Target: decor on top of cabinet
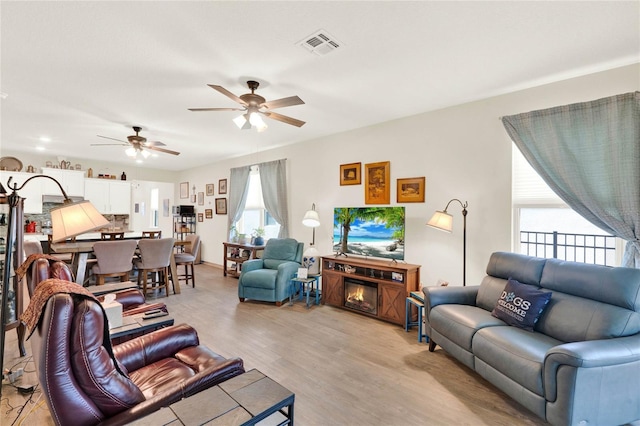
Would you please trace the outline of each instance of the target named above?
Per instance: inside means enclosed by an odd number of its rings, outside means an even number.
[[[409,178],[397,179],[397,203],[406,202],[425,202],[425,177],[417,177],[415,178]]]
[[[349,185],[361,185],[361,162],[345,164],[340,165],[340,186]]]
[[[254,238],[254,245],[259,246],[265,245],[264,244],[264,236],[265,232],[264,228],[260,227],[259,228],[255,228],[252,233],[252,235]]]
[[[365,164],[365,204],[390,204],[390,161],[382,162]]]

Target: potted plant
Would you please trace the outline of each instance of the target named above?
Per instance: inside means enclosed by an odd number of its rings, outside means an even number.
[[[263,235],[264,237],[265,232],[264,228],[260,227],[254,229],[252,234],[254,238],[254,245],[260,246],[264,245],[264,240]]]
[[[231,226],[229,231],[230,237],[230,242],[237,243],[238,241],[238,236],[237,229],[235,225]]]

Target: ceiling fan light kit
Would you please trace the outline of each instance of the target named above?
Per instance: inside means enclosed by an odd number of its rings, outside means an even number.
[[[163,148],[160,147],[165,145],[164,143],[157,141],[149,141],[144,137],[140,136],[139,132],[143,129],[138,126],[133,126],[133,130],[135,131],[135,135],[127,136],[127,141],[125,141],[105,136],[97,135],[99,137],[116,141],[120,143],[114,144],[90,144],[94,146],[117,145],[122,146],[126,146],[125,154],[129,157],[136,159],[140,162],[142,161],[138,159],[138,152],[145,160],[151,155],[151,151],[156,151],[174,155],[179,155],[179,152]]]
[[[245,112],[232,120],[240,129],[247,130],[255,127],[259,133],[264,131],[268,128],[261,116],[299,127],[305,124],[305,122],[294,118],[271,112],[273,109],[296,105],[305,104],[298,96],[293,96],[272,101],[267,102],[265,98],[254,93],[259,86],[259,82],[251,80],[246,83],[251,92],[240,96],[237,96],[221,86],[209,84],[208,86],[240,104],[243,108],[188,108],[193,112],[216,111],[240,111]]]

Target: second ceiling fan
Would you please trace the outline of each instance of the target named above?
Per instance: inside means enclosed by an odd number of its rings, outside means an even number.
[[[237,96],[221,86],[209,84],[208,86],[242,105],[242,108],[189,108],[190,111],[198,112],[209,111],[245,111],[247,112],[233,120],[241,129],[251,129],[252,125],[257,127],[259,131],[266,129],[266,126],[260,117],[262,116],[288,124],[299,127],[303,126],[305,122],[297,119],[273,112],[273,109],[303,104],[305,103],[297,96],[293,96],[270,101],[259,95],[255,94],[255,90],[259,87],[259,82],[251,80],[246,82],[252,93]]]

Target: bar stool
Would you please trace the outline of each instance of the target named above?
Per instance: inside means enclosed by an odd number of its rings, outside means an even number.
[[[162,231],[160,230],[156,230],[158,231],[143,231],[142,234],[142,238],[158,239],[162,238]]]
[[[101,233],[101,240],[120,240],[124,239],[124,232],[118,232],[104,231],[102,232]]]
[[[138,246],[141,259],[136,261],[135,264],[138,270],[138,277],[137,282],[139,287],[142,280],[143,292],[146,297],[147,291],[148,274],[153,272],[156,278],[152,278],[152,286],[161,282],[165,289],[165,296],[169,296],[169,268],[175,239],[171,238],[165,238],[163,239],[143,239],[138,242]],[[161,279],[157,278],[158,272],[162,275]]]
[[[103,285],[106,277],[119,277],[121,282],[128,281],[130,272],[133,266],[132,259],[138,242],[134,240],[122,240],[118,241],[97,241],[92,248],[98,262],[90,269],[96,278],[96,285]]]
[[[197,253],[200,246],[200,237],[195,234],[190,234],[184,239],[190,243],[185,245],[183,253],[177,253],[174,255],[176,266],[184,265],[185,270],[184,274],[178,274],[178,280],[184,279],[188,286],[190,278],[192,285],[195,289],[195,282],[194,265]]]

